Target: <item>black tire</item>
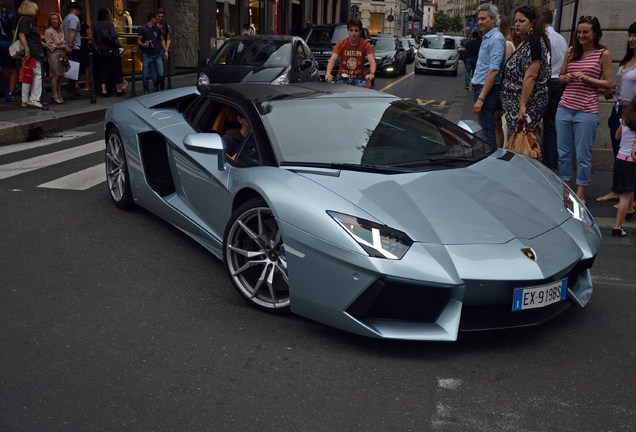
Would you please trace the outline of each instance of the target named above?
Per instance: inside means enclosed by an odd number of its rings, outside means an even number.
[[[284,243],[272,211],[262,198],[254,198],[241,205],[233,214],[225,230],[223,247],[224,259],[226,270],[234,286],[244,299],[253,306],[259,309],[278,314],[289,314],[290,308],[289,287],[287,273],[287,262]]]
[[[124,145],[117,127],[112,126],[108,131],[106,135],[106,141],[105,160],[107,184],[110,196],[115,206],[121,209],[130,209],[134,207],[134,201],[132,195],[129,175]]]

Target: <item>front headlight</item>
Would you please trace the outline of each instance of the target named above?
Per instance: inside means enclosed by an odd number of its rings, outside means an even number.
[[[585,223],[590,226],[594,226],[594,220],[593,218],[579,197],[564,183],[563,188],[564,205],[572,217]]]
[[[210,84],[209,78],[208,78],[207,74],[203,73],[199,73],[197,81],[198,85],[203,86]]]
[[[455,60],[457,58],[457,54],[452,54],[449,56],[449,60]]]
[[[272,81],[271,84],[278,85],[290,84],[289,83],[289,75],[288,73],[284,73]]]
[[[418,58],[425,60],[425,55],[422,53],[418,51],[417,54]]]
[[[353,216],[331,211],[326,212],[366,251],[369,256],[374,257],[398,260],[402,258],[414,242],[404,233],[387,226]]]

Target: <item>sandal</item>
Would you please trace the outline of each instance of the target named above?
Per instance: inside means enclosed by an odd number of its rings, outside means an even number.
[[[613,192],[610,192],[606,194],[597,198],[596,197],[596,202],[616,201],[620,200],[619,199],[619,195]]]
[[[612,237],[623,237],[627,236],[627,232],[621,227],[622,228],[616,228],[612,229]]]
[[[52,98],[52,99],[55,103],[60,104],[60,105],[66,103],[60,98]]]

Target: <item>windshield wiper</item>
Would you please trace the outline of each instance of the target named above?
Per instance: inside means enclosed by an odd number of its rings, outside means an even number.
[[[433,158],[418,160],[413,160],[388,164],[388,166],[395,167],[414,167],[431,165],[435,164],[446,165],[457,163],[473,163],[477,161],[475,159],[456,157],[436,157],[438,158]]]
[[[380,173],[384,174],[389,173],[407,173],[413,171],[406,169],[399,169],[394,167],[346,163],[334,163],[336,162],[328,163],[304,162],[281,162],[279,166],[297,166],[317,168],[328,168],[332,169],[356,171],[365,172]]]

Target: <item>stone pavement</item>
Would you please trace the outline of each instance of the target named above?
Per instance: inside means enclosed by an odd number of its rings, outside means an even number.
[[[58,105],[50,100],[50,94],[46,95],[49,103],[48,110],[29,108],[22,108],[19,94],[14,103],[7,103],[0,99],[0,145],[37,140],[54,131],[64,130],[102,121],[106,111],[110,106],[130,97],[131,83],[127,90],[127,96],[121,97],[112,96],[107,98],[99,97],[92,98],[85,92],[83,99],[73,100],[67,98],[64,105]],[[615,212],[611,203],[596,203],[595,198],[604,194],[610,189],[612,182],[612,171],[594,170],[592,176],[592,183],[588,190],[587,205],[606,235],[610,235],[609,231],[613,227]],[[456,122],[461,119],[477,119],[472,112],[472,92],[464,90],[463,73],[459,73],[457,78],[456,96],[448,114],[449,119]],[[177,88],[196,84],[196,73],[186,73],[172,76],[172,87]],[[636,235],[636,219],[625,223],[624,227],[632,233]],[[140,79],[136,83],[136,94],[140,96],[143,92]],[[600,125],[598,133],[608,133],[604,125]]]

